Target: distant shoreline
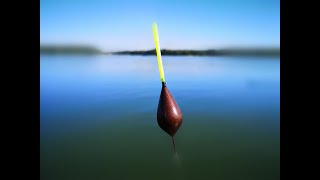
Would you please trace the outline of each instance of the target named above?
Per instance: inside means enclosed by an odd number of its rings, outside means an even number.
[[[207,50],[172,50],[162,49],[161,51],[161,55],[166,56],[276,56],[276,57],[280,56],[280,49],[233,49],[213,50],[215,49]],[[152,55],[156,56],[156,51],[154,48],[153,50],[143,51],[123,51],[107,53],[104,54],[125,55],[146,55],[144,56]]]
[[[280,48],[267,48],[245,49],[241,49],[225,49],[217,50],[213,49],[207,50],[174,50],[162,49],[160,53],[164,56],[252,56],[275,57],[280,57]],[[105,55],[141,55],[145,56],[156,55],[156,51],[155,49],[143,51],[124,51],[108,52],[104,52],[94,47],[90,46],[86,46],[76,45],[78,46],[71,45],[57,46],[59,45],[54,46],[50,45],[40,45],[40,54],[55,55],[53,54],[71,55],[75,55],[79,54],[86,55],[100,55],[98,54]]]

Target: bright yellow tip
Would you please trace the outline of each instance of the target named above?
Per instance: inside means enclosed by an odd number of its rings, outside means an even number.
[[[163,68],[161,56],[161,53],[159,39],[158,34],[157,27],[156,23],[153,23],[152,27],[153,31],[155,45],[156,47],[156,51],[158,62],[158,66],[160,74],[160,78],[162,82],[165,82],[165,78]]]

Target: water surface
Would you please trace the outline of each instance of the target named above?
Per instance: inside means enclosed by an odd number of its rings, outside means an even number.
[[[177,153],[174,155],[171,138],[158,127],[156,120],[157,107],[161,86],[156,57],[150,56],[46,56],[42,55],[40,61],[40,174],[42,180],[99,179],[141,179],[168,180],[173,179],[258,180],[280,180],[280,58],[203,57],[188,57],[163,56],[163,63],[168,88],[178,103],[184,116],[183,123],[175,138]]]

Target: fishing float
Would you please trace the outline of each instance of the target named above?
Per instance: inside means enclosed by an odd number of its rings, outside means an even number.
[[[176,134],[182,123],[182,113],[177,103],[171,94],[167,86],[165,79],[162,61],[161,54],[157,25],[156,23],[153,23],[152,27],[153,31],[154,40],[156,48],[156,53],[157,57],[161,83],[162,83],[162,87],[159,99],[157,114],[157,121],[160,128],[172,137],[173,146],[175,152],[175,146],[174,135]]]

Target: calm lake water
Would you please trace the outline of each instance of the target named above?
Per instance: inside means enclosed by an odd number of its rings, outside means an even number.
[[[167,85],[180,107],[184,117],[182,125],[175,137],[177,154],[174,153],[170,136],[159,128],[156,119],[157,108],[161,86],[156,56],[48,56],[40,55],[40,179],[45,180],[128,180],[134,179],[159,180],[183,179],[194,180],[208,179],[215,180],[280,180],[280,58],[204,57],[185,57],[163,56],[163,62]]]

